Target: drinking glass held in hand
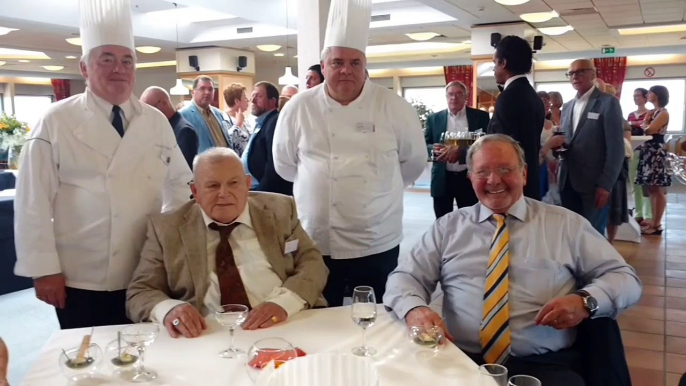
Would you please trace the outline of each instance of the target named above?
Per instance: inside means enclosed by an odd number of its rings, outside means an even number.
[[[487,364],[479,366],[479,386],[508,386],[508,370],[504,366],[496,364]]]
[[[215,312],[215,318],[219,324],[229,328],[231,340],[230,341],[230,347],[219,353],[220,357],[231,359],[246,353],[242,350],[234,347],[234,333],[235,329],[244,323],[248,316],[248,307],[243,305],[231,304],[221,305],[221,309]]]
[[[353,348],[352,352],[354,355],[368,357],[376,354],[376,349],[367,346],[366,341],[366,329],[374,325],[377,315],[375,294],[373,288],[368,286],[358,286],[353,290],[352,300],[353,304],[351,309],[353,321],[358,325],[363,328],[363,345],[360,347]]]
[[[159,326],[152,323],[141,323],[126,327],[121,333],[122,340],[132,347],[138,350],[138,355],[139,359],[136,363],[136,367],[134,372],[121,372],[119,376],[130,382],[137,383],[142,383],[151,381],[157,378],[157,373],[152,370],[146,369],[144,365],[145,353],[145,349],[154,342],[159,334]]]

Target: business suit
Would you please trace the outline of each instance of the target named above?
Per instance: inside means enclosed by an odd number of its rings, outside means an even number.
[[[150,320],[153,308],[163,300],[176,299],[186,302],[201,310],[210,284],[207,263],[206,227],[199,205],[193,200],[175,211],[151,217],[148,223],[147,240],[141,254],[141,259],[128,289],[126,305],[129,318],[134,321]],[[316,246],[301,227],[293,199],[282,195],[263,193],[251,193],[247,203],[253,227],[261,248],[275,272],[283,282],[282,286],[297,294],[307,303],[305,307],[327,306],[321,294],[326,282],[328,271]],[[297,249],[291,253],[284,253],[286,242],[298,240]]]
[[[541,138],[545,117],[545,110],[542,102],[526,77],[513,80],[502,92],[496,102],[495,110],[488,129],[489,135],[498,133],[508,135],[519,142],[524,151],[527,165],[527,181],[524,191],[524,196],[541,200],[539,155]]]
[[[576,130],[573,129],[575,99],[565,104],[562,112],[561,125],[566,137],[567,150],[561,162],[560,174],[558,183],[563,206],[586,217],[599,232],[604,233],[607,220],[607,206],[600,210],[595,207],[596,189],[601,188],[611,192],[617,180],[623,164],[625,155],[623,136],[623,119],[619,101],[613,96],[594,89],[589,98],[585,108],[580,116]]]
[[[201,153],[206,150],[213,147],[217,147],[209,128],[201,112],[194,102],[191,103],[179,111],[179,112],[185,119],[191,123],[197,134],[199,143],[198,148],[198,153]],[[220,127],[227,144],[232,145],[228,136],[228,129],[222,111],[212,106],[209,106]]]
[[[172,127],[179,147],[191,170],[194,157],[197,155],[199,142],[197,133],[189,121],[184,118],[179,112],[175,112],[169,120]]]
[[[293,183],[285,180],[276,172],[274,165],[272,150],[272,145],[277,122],[279,117],[279,111],[273,110],[267,113],[257,131],[253,133],[254,138],[251,138],[247,151],[247,166],[250,174],[257,179],[260,183],[252,190],[268,192],[279,193],[291,196],[293,195]]]
[[[447,171],[445,162],[432,162],[431,195],[434,201],[434,210],[437,219],[453,210],[453,201],[456,201],[459,208],[476,204],[478,200],[468,179],[466,171],[459,172]],[[449,110],[447,109],[430,115],[427,120],[424,134],[428,152],[431,156],[434,144],[439,143],[441,137],[448,129]],[[468,127],[468,131],[473,132],[481,129],[485,131],[488,127],[490,119],[488,113],[464,106]],[[464,164],[464,158],[459,163]]]

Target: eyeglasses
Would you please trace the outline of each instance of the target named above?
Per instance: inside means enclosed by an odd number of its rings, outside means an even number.
[[[472,173],[478,178],[481,179],[486,179],[490,177],[492,173],[493,172],[494,172],[500,177],[508,176],[512,173],[517,170],[516,168],[512,168],[500,167],[502,168],[497,168],[494,170],[487,169],[485,170],[479,170]]]
[[[581,70],[571,71],[565,73],[566,77],[571,79],[572,78],[575,76],[580,76],[584,74],[584,73],[588,71],[592,71],[592,69],[579,69]]]

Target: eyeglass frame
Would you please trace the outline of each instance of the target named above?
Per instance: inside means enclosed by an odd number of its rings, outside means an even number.
[[[588,71],[595,71],[595,70],[591,68],[587,68],[585,69],[578,69],[580,70],[566,72],[565,75],[568,79],[572,79],[575,75],[579,75],[580,76],[584,74]]]

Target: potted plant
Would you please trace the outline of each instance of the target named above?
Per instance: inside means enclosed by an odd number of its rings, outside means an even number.
[[[428,107],[420,100],[412,99],[410,102],[415,109],[417,113],[423,129],[425,129],[426,122],[429,116],[429,115],[433,114],[433,110]]]
[[[7,150],[8,154],[8,158],[7,162],[10,169],[18,169],[19,163],[19,155],[24,144],[28,138],[28,134],[30,130],[26,123],[17,120],[14,116],[10,116],[3,112],[0,118],[0,150]]]

